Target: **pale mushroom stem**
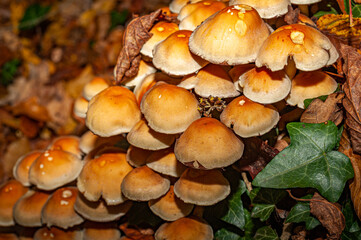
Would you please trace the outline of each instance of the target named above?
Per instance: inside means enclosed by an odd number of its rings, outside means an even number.
[[[252,187],[251,181],[250,183],[249,180],[248,180],[246,172],[242,172],[241,174],[242,178],[244,181],[246,185],[248,191],[251,192],[253,188]]]

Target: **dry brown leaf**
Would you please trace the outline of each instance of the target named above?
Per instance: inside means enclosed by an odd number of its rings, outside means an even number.
[[[311,200],[310,205],[310,211],[321,223],[324,227],[328,230],[329,234],[327,239],[340,239],[342,233],[345,227],[345,218],[340,209],[337,203],[332,203],[323,198],[321,195],[316,192]]]
[[[360,220],[361,218],[361,156],[357,154],[354,154],[351,148],[348,149],[342,152],[349,157],[353,167],[354,173],[354,177],[352,181],[349,185],[350,190],[351,194],[351,198],[353,203],[354,209]]]
[[[327,97],[326,101],[324,103],[322,100],[318,99],[313,100],[306,110],[302,113],[300,121],[302,122],[309,123],[321,123],[325,122],[329,120],[333,121],[337,126],[342,122],[343,118],[343,111],[338,105],[344,97],[344,93],[333,93]]]
[[[122,230],[127,238],[127,239],[136,240],[154,240],[153,234],[154,236],[154,231],[150,229],[142,229],[138,227],[134,226],[135,227],[129,226],[128,227],[128,223],[124,223],[119,226],[120,230]]]
[[[278,123],[278,127],[280,131],[283,131],[285,128],[287,123],[291,122],[298,121],[302,114],[304,110],[305,109],[297,108],[293,110],[282,115],[280,121]]]
[[[33,96],[23,101],[18,103],[13,107],[12,106],[12,111],[15,116],[18,115],[24,115],[36,120],[39,121],[45,122],[50,121],[50,117],[46,108],[43,106],[39,104],[39,99],[35,96]]]
[[[340,50],[342,57],[344,60],[343,70],[346,75],[346,82],[343,86],[343,90],[346,96],[343,100],[343,105],[346,111],[346,124],[348,128],[350,134],[350,138],[353,151],[359,155],[361,152],[361,54],[358,53],[355,48],[342,44],[340,45]]]
[[[115,82],[118,84],[122,82],[124,76],[129,77],[135,76],[138,71],[139,64],[141,55],[140,56],[140,51],[145,42],[152,36],[149,32],[155,21],[161,14],[161,9],[144,16],[133,19],[128,25],[124,34],[123,39],[123,47],[118,57],[117,64],[115,68]]]
[[[298,8],[294,9],[290,6],[288,6],[288,11],[286,15],[284,16],[284,20],[287,24],[291,25],[289,24],[294,24],[298,22],[299,15],[300,13],[300,9]]]
[[[20,119],[20,130],[25,136],[29,138],[33,138],[37,136],[39,132],[41,124],[25,116],[21,116]]]

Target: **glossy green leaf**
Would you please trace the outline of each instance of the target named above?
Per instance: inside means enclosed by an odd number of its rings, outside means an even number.
[[[253,239],[256,240],[278,240],[279,238],[275,230],[274,230],[269,226],[265,226],[263,227],[258,229]]]
[[[46,14],[50,11],[51,7],[49,6],[45,6],[38,3],[37,3],[30,5],[26,10],[22,18],[19,23],[19,29],[22,30],[28,30],[33,28],[46,19]]]
[[[320,225],[320,222],[310,214],[310,203],[304,202],[299,202],[292,208],[288,215],[286,219],[286,222],[292,222],[296,223],[305,222],[307,231],[308,230],[310,230],[314,228],[319,225]]]
[[[291,139],[290,145],[277,155],[256,177],[253,182],[253,185],[268,188],[277,188],[281,189],[301,187],[305,188],[310,187],[318,189],[322,196],[333,202],[338,200],[344,188],[346,181],[354,176],[352,165],[347,156],[337,151],[333,150],[337,144],[338,136],[338,127],[330,121],[326,123],[314,124],[294,122],[287,125],[287,129]]]
[[[352,9],[353,17],[356,18],[361,18],[361,4],[357,4],[359,5],[355,5]]]
[[[260,218],[261,221],[266,221],[270,216],[274,210],[275,209],[275,205],[273,204],[254,204],[254,206],[251,212],[251,216],[254,218]]]

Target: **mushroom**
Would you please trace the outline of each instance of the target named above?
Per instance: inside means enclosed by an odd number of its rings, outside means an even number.
[[[80,142],[80,138],[74,135],[68,135],[66,136],[62,136],[55,138],[52,142],[48,147],[49,150],[60,150],[72,153],[81,159],[82,153],[79,146]]]
[[[146,160],[150,155],[153,151],[143,149],[135,147],[131,145],[130,145],[127,151],[126,159],[129,164],[134,167],[138,167],[142,166],[146,164]]]
[[[274,106],[270,105],[263,105],[252,101],[243,96],[233,99],[222,112],[220,118],[222,123],[229,127],[233,129],[236,134],[242,137],[246,138],[254,136],[259,136],[264,134],[270,131],[278,122],[280,118],[278,112]]]
[[[19,181],[13,180],[9,180],[1,185],[0,188],[0,226],[3,227],[13,226],[15,223],[13,217],[13,208],[15,204],[28,190],[27,188],[22,185]]]
[[[47,150],[38,157],[32,164],[29,170],[29,181],[40,189],[45,190],[52,190],[71,182],[77,178],[82,168],[83,164],[80,159],[75,155],[71,153],[60,150]]]
[[[153,62],[154,66],[169,75],[174,76],[182,76],[190,74],[195,72],[205,66],[208,62],[190,52],[188,46],[189,38],[193,31],[185,30],[180,30],[175,32],[170,35],[164,40],[157,45],[153,50]]]
[[[290,94],[286,100],[288,104],[292,105],[292,106],[296,105],[300,108],[304,109],[304,100],[307,99],[316,98],[323,95],[328,95],[332,93],[337,89],[338,85],[336,81],[331,77],[327,74],[321,71],[314,71],[312,72],[302,72],[297,75],[292,81],[292,86]]]
[[[194,206],[193,204],[185,203],[176,196],[175,195],[173,190],[173,186],[170,186],[169,190],[166,195],[163,196],[157,199],[151,200],[148,203],[150,210],[155,214],[164,220],[169,221],[174,221],[178,219],[186,216],[190,214]]]
[[[28,153],[19,158],[13,168],[13,175],[15,179],[19,181],[22,185],[27,187],[31,185],[29,181],[29,171],[30,167],[35,160],[42,154],[42,151],[36,150]]]
[[[168,149],[159,150],[159,151],[152,152],[146,160],[146,165],[153,170],[159,173],[170,176],[175,177],[180,177],[185,170],[187,168],[177,160],[173,150],[172,148],[168,148]]]
[[[147,166],[143,166],[134,169],[125,176],[123,180],[121,185],[122,193],[129,199],[136,201],[147,201],[158,198],[165,194],[169,189],[170,185],[170,181],[162,176],[155,172]]]
[[[97,158],[87,161],[84,166],[78,178],[77,185],[80,192],[83,193],[86,198],[91,201],[96,201],[102,196],[108,205],[116,205],[124,202],[126,199],[121,193],[121,184],[124,177],[133,169],[127,162],[125,153],[104,153]]]
[[[109,87],[110,86],[108,82],[103,78],[99,77],[94,77],[93,79],[84,85],[83,90],[83,96],[86,100],[90,101],[94,96],[103,90]]]
[[[34,240],[76,240],[83,239],[83,232],[79,230],[71,230],[65,231],[55,227],[48,228],[46,227],[42,227],[44,228],[40,228],[35,232],[34,236]]]
[[[254,68],[241,75],[239,79],[239,83],[243,90],[243,94],[249,99],[256,102],[264,104],[269,104],[277,102],[282,100],[287,97],[291,89],[291,81],[283,70],[273,72],[265,67],[260,68]]]
[[[149,32],[153,35],[152,36],[142,47],[140,51],[140,53],[149,58],[153,58],[153,50],[156,45],[165,39],[171,34],[179,30],[178,25],[174,23],[172,23],[160,21],[161,22],[156,23]]]
[[[118,142],[125,140],[125,138],[121,135],[117,135],[109,137],[101,137],[97,135],[96,135],[90,131],[86,131],[80,138],[79,147],[83,153],[87,154],[94,149],[102,145],[112,144]]]
[[[18,200],[14,206],[13,211],[13,216],[16,223],[22,226],[31,227],[38,227],[42,225],[41,218],[41,211],[43,207],[48,199],[51,193],[46,192],[30,190]]]
[[[230,193],[230,185],[228,181],[222,174],[218,169],[206,170],[200,170],[196,169],[188,168],[182,175],[174,185],[174,192],[180,199],[186,203],[191,203],[196,205],[207,206],[213,205],[221,201],[227,197]]]
[[[161,133],[173,134],[182,132],[195,120],[201,117],[200,113],[198,111],[198,102],[192,93],[182,88],[162,82],[157,82],[143,97],[140,107],[142,112],[150,127],[154,130]]]
[[[76,187],[62,187],[64,188],[57,189],[49,198],[46,202],[42,209],[41,214],[41,219],[42,223],[47,225],[48,229],[52,226],[59,227],[65,229],[82,223],[85,220],[75,212],[74,207],[75,201],[78,194],[78,191]]]
[[[247,5],[233,5],[225,8],[208,18],[200,25],[195,29],[189,39],[189,48],[191,52],[210,62],[215,64],[236,65],[253,62],[256,58],[258,52],[262,44],[270,34],[268,28],[255,9]]]
[[[142,119],[131,129],[132,130],[128,133],[127,138],[128,142],[132,145],[136,147],[148,150],[157,150],[164,149],[169,147],[174,143],[175,139],[176,136],[171,134],[158,133],[150,128],[147,123],[146,120]]]
[[[321,0],[290,0],[292,4],[294,4],[298,5],[298,6],[302,13],[308,16],[309,14],[308,5],[314,4],[323,1]]]
[[[141,60],[139,64],[139,68],[137,74],[133,77],[129,78],[125,78],[123,83],[122,84],[129,87],[137,86],[147,75],[154,73],[158,70],[150,63],[144,62],[146,61]]]
[[[79,193],[76,199],[74,206],[75,211],[79,214],[86,219],[97,222],[108,222],[116,220],[123,216],[128,212],[132,205],[132,201],[127,201],[123,203],[116,205],[107,205],[103,200],[95,201],[97,202],[87,200],[83,195]]]
[[[242,4],[248,5],[256,9],[262,19],[269,19],[277,17],[284,15],[288,12],[288,8],[291,4],[290,0],[269,0],[265,1],[255,0],[230,0],[229,5]]]
[[[113,86],[104,90],[95,96],[89,103],[86,119],[86,125],[95,134],[103,137],[107,137],[129,132],[132,128],[141,118],[141,114],[134,94],[129,90],[123,87],[117,86]]]
[[[210,0],[204,0],[206,1],[201,1],[194,3],[188,4],[181,9],[178,16],[178,20],[180,20],[179,27],[180,30],[188,30],[192,31],[205,20],[212,15],[226,7],[226,4],[222,2],[218,1]]]
[[[119,240],[121,235],[116,223],[112,222],[108,223],[90,222],[86,222],[84,225],[83,235],[83,239],[86,240],[104,240],[102,239],[111,240]]]
[[[182,8],[190,1],[188,0],[172,0],[169,6],[170,11],[174,13],[179,13]]]
[[[76,117],[84,119],[86,116],[87,108],[88,110],[88,103],[90,102],[83,97],[81,96],[77,98],[76,98],[74,102],[73,111],[73,112]]]
[[[287,63],[288,58],[292,57],[295,63],[297,69],[305,71],[311,71],[316,70],[333,63],[336,61],[339,55],[336,49],[328,38],[320,32],[314,28],[303,24],[293,24],[280,27],[267,38],[260,49],[255,63],[257,67],[265,66],[273,71],[282,70]]]
[[[185,218],[181,218],[173,222],[167,223],[163,223],[158,229],[155,234],[155,240],[173,239],[192,240],[196,239],[199,240],[208,240],[213,239],[213,231],[210,225],[204,220],[194,216]]]
[[[223,124],[219,121],[213,118],[202,118],[193,122],[180,137],[176,142],[174,150],[176,158],[185,165],[190,167],[204,169],[211,169],[225,167],[230,165],[242,157],[244,146],[241,140],[237,138],[235,134]]]

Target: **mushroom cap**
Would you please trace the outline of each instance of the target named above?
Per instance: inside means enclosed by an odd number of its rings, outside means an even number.
[[[192,73],[192,74],[187,75],[182,78],[182,80],[177,86],[187,89],[191,89],[195,88],[199,80],[196,76],[197,75],[196,73]]]
[[[177,85],[181,80],[180,78],[174,78],[167,75],[161,72],[158,72],[151,74],[144,78],[142,82],[140,84],[135,87],[134,92],[135,95],[138,103],[140,104],[143,97],[146,92],[158,82],[161,81],[165,82],[169,84]]]
[[[49,198],[42,209],[41,214],[41,219],[42,223],[47,225],[47,227],[55,226],[65,229],[81,223],[85,220],[75,212],[74,207],[75,201],[78,194],[78,191],[76,187],[62,187],[64,188],[57,189]]]
[[[147,166],[141,166],[143,167],[134,168],[131,172],[127,174],[123,180],[121,185],[122,193],[128,198],[135,201],[146,201],[158,198],[166,193],[169,189],[170,185],[170,181],[162,176],[155,172]]]
[[[62,136],[55,138],[52,142],[48,147],[49,150],[60,150],[72,153],[81,158],[82,154],[82,153],[79,146],[80,142],[80,138],[78,136],[72,135],[68,135],[66,136]]]
[[[194,121],[180,137],[176,142],[174,150],[176,156],[179,161],[186,165],[194,168],[209,169],[219,168],[228,166],[232,164],[236,161],[241,158],[244,149],[244,145],[240,139],[228,128],[221,122],[213,118],[207,118],[205,117]]]
[[[238,135],[242,137],[246,138],[254,136],[259,136],[264,134],[271,130],[278,122],[280,118],[277,110],[271,105],[263,105],[252,101],[248,99],[244,96],[242,96],[235,99],[230,103],[226,107],[221,114],[220,118],[222,123],[229,127],[233,128],[234,132]]]
[[[292,81],[292,86],[290,94],[286,100],[288,104],[292,105],[292,106],[296,105],[300,108],[304,109],[304,100],[307,99],[316,98],[323,95],[328,95],[332,93],[336,90],[338,85],[336,81],[332,77],[325,73],[321,71],[314,71],[312,72],[302,72],[297,75]]]
[[[146,160],[146,165],[153,170],[159,173],[170,176],[175,177],[180,177],[185,170],[186,166],[182,164],[177,160],[175,155],[173,151],[174,150],[170,148],[162,150],[153,152],[149,156]]]
[[[196,79],[197,77],[198,81],[194,89],[197,94],[202,97],[208,97],[210,96],[224,98],[236,97],[240,94],[234,85],[232,80],[226,71],[219,65],[209,64],[197,72]]]
[[[174,186],[174,191],[175,195],[185,202],[203,206],[208,206],[213,205],[221,201],[227,197],[230,193],[230,184],[226,178],[222,174],[218,169],[206,170],[200,170],[196,169],[188,168],[177,181]]]
[[[132,145],[136,147],[148,150],[157,150],[164,149],[169,147],[174,143],[175,139],[176,136],[171,134],[166,134],[157,132],[150,128],[147,123],[146,120],[142,119],[132,128],[132,130],[128,133],[127,138],[128,142]]]
[[[67,230],[69,231],[62,230],[58,228],[52,227],[50,229],[46,227],[42,227],[44,228],[40,228],[35,232],[34,236],[34,240],[76,240],[83,239],[83,232],[79,230]]]
[[[309,5],[319,2],[323,1],[321,0],[290,0],[292,4],[303,5]]]
[[[190,1],[188,0],[172,0],[170,3],[169,8],[171,12],[175,13],[179,13],[182,8]]]
[[[258,53],[258,55],[255,63],[257,67],[265,66],[273,71],[282,70],[287,63],[288,58],[292,57],[295,63],[297,69],[305,71],[311,71],[319,69],[335,62],[339,56],[339,55],[336,49],[328,38],[320,32],[314,28],[303,24],[293,24],[289,25],[283,26],[274,31],[264,42]]]
[[[144,95],[140,107],[142,112],[150,127],[154,130],[158,132],[172,134],[183,132],[193,121],[201,117],[201,116],[198,110],[198,102],[194,95],[185,89],[162,82],[158,82]]]
[[[15,164],[13,168],[13,174],[14,178],[20,182],[24,186],[29,186],[31,185],[29,181],[29,170],[32,164],[42,153],[42,151],[36,150],[37,151],[32,151],[20,157]]]
[[[86,100],[90,101],[94,96],[103,90],[109,87],[110,86],[108,82],[104,79],[100,77],[95,77],[83,86],[83,96]]]
[[[29,181],[40,189],[45,190],[52,190],[71,182],[77,178],[79,174],[82,169],[83,165],[82,161],[75,155],[71,153],[60,150],[47,150],[38,157],[33,163],[30,168],[29,173]]]
[[[188,4],[182,8],[178,16],[178,18],[180,21],[179,25],[179,29],[184,30],[188,30],[192,31],[205,20],[212,15],[226,7],[226,4],[222,2],[218,1],[208,0],[204,0],[206,1],[195,2],[197,3]]]
[[[86,240],[104,240],[102,239],[111,240],[119,240],[121,235],[119,230],[116,225],[117,224],[111,223],[107,223],[91,222],[87,222],[84,227],[83,234],[84,234],[83,239]]]
[[[264,104],[269,104],[277,102],[282,100],[287,97],[291,89],[291,81],[283,70],[273,72],[265,67],[260,68],[254,68],[241,75],[239,79],[239,83],[243,90],[243,94],[252,101]]]
[[[126,160],[126,153],[104,153],[97,158],[87,161],[84,166],[78,178],[77,185],[80,192],[83,193],[86,198],[91,201],[96,201],[102,196],[108,205],[115,205],[124,202],[126,199],[122,196],[121,191],[121,185],[122,181],[127,174],[133,169]]]
[[[134,94],[129,90],[123,87],[117,86],[113,86],[104,90],[95,96],[89,103],[86,119],[86,125],[95,134],[103,137],[107,137],[129,132],[132,128],[141,118],[141,114]]]
[[[232,80],[237,91],[238,91],[242,92],[242,88],[240,86],[238,81],[240,76],[244,73],[251,69],[256,65],[253,64],[241,64],[243,65],[238,65],[233,67],[233,68],[228,71],[228,73]]]
[[[89,130],[90,131],[85,132],[80,138],[79,147],[83,153],[87,154],[93,150],[94,149],[102,145],[113,144],[117,142],[121,141],[125,139],[122,135],[117,135],[109,137],[101,137],[97,135],[96,135]]]
[[[174,76],[182,76],[187,75],[193,73],[197,71],[207,64],[208,62],[193,54],[189,50],[188,46],[189,38],[192,32],[188,30],[180,30],[175,32],[170,35],[164,40],[155,46],[153,50],[153,63],[155,67],[168,74]]]
[[[212,63],[217,64],[237,65],[252,62],[255,60],[259,49],[264,41],[268,37],[269,33],[268,28],[255,9],[247,5],[235,5],[233,6],[227,7],[208,18],[194,30],[189,39],[189,47],[191,52]],[[227,44],[222,40],[227,39]]]
[[[213,239],[213,232],[212,227],[208,224],[202,219],[194,216],[191,217],[181,218],[173,222],[167,223],[162,224],[158,229],[155,234],[155,240],[171,239],[194,240],[192,239],[202,240],[206,240]]]
[[[1,185],[0,188],[0,226],[3,227],[12,226],[16,223],[14,223],[13,214],[13,208],[15,204],[28,190],[27,188],[22,185],[19,181],[15,180],[9,180]]]
[[[123,216],[128,212],[132,205],[132,201],[127,201],[123,203],[116,205],[107,205],[103,200],[95,201],[97,202],[87,200],[82,194],[78,194],[74,206],[75,211],[77,212],[86,219],[97,222],[108,222],[116,220]]]
[[[90,102],[83,97],[81,96],[77,98],[76,98],[74,102],[73,112],[75,116],[79,117],[80,118],[86,118],[86,114],[88,107],[88,103]]]
[[[129,78],[125,78],[123,85],[128,86],[136,86],[148,75],[156,72],[158,70],[150,63],[148,63],[142,60],[141,60],[139,64],[139,66],[138,73],[133,77]]]
[[[269,0],[265,1],[259,0],[230,0],[229,5],[241,4],[245,4],[250,6],[256,9],[260,16],[265,19],[270,19],[276,17],[278,17],[284,15],[288,12],[288,6],[290,6],[291,5],[290,0]]]
[[[42,225],[41,218],[41,211],[43,207],[48,199],[50,195],[50,193],[39,191],[30,190],[18,200],[14,206],[13,211],[13,215],[15,222],[22,226],[31,227],[38,227]]]
[[[157,44],[165,39],[171,34],[179,30],[178,25],[175,23],[161,21],[157,23],[156,23],[149,32],[152,34],[151,38],[144,44],[140,51],[140,53],[146,56],[151,58],[153,57],[153,53],[152,52],[154,48]]]
[[[126,159],[129,164],[134,167],[138,167],[142,166],[146,164],[146,160],[153,151],[143,149],[135,147],[131,145],[130,145],[127,151]]]
[[[157,199],[151,200],[148,203],[150,210],[155,214],[164,220],[169,221],[174,221],[178,219],[186,216],[190,214],[194,206],[193,204],[185,203],[181,200],[175,195],[173,190],[173,186],[170,186],[169,190],[166,195],[163,196]]]
[[[306,24],[306,25],[308,24],[312,26],[316,27],[318,26],[314,23],[316,22],[311,21],[313,20],[311,19],[305,15],[300,13],[298,16],[298,22],[296,23],[302,24]]]
[[[19,239],[17,235],[13,233],[0,233],[0,239],[3,240],[17,240]]]

